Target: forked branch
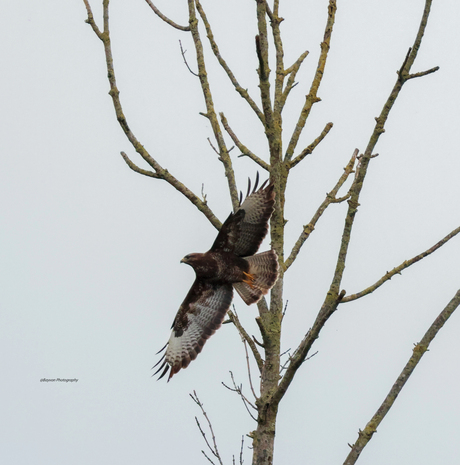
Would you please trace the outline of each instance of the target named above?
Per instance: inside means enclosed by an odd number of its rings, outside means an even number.
[[[298,71],[299,71],[300,67],[307,56],[308,56],[309,52],[305,50],[300,56],[293,65],[284,71],[285,75],[289,75],[287,82],[282,95],[280,98],[280,106],[281,110],[283,109],[287,99],[291,91],[296,85],[295,79]]]
[[[390,112],[406,80],[402,77],[409,74],[412,65],[416,57],[423,35],[427,22],[431,4],[431,0],[426,0],[425,8],[416,38],[413,47],[405,59],[398,75],[398,78],[378,118],[376,118],[376,124],[365,151],[360,160],[355,179],[350,190],[351,195],[348,201],[349,205],[342,236],[339,254],[333,279],[329,292],[333,295],[338,296],[343,275],[351,236],[352,229],[358,208],[360,195],[370,161],[373,157],[372,153],[381,135],[385,131],[384,127]]]
[[[230,371],[231,380],[234,387],[232,388],[223,382],[222,383],[223,386],[229,390],[238,394],[242,401],[247,411],[251,418],[255,421],[257,421],[249,407],[250,407],[255,411],[257,411],[257,407],[251,402],[247,399],[247,398],[243,393],[242,389],[242,385],[237,385],[234,379],[233,373]]]
[[[312,328],[305,336],[299,345],[291,361],[272,398],[273,402],[278,403],[284,395],[296,372],[307,356],[313,343],[319,336],[320,332],[330,317],[335,311],[345,296],[345,291],[340,289],[342,280],[355,217],[358,210],[360,194],[374,148],[384,130],[384,126],[393,105],[407,79],[400,77],[409,75],[411,67],[414,61],[421,42],[429,14],[432,0],[426,0],[425,8],[414,45],[406,57],[398,74],[398,78],[379,116],[376,120],[376,124],[367,146],[365,153],[360,157],[356,175],[350,190],[350,197],[348,201],[348,210],[345,220],[340,247],[335,270],[329,290]]]
[[[220,229],[221,223],[208,206],[198,197],[168,171],[161,166],[149,153],[135,136],[129,126],[122,107],[116,80],[111,45],[109,23],[109,0],[103,0],[103,21],[104,25],[102,33],[95,23],[91,8],[88,0],[83,0],[87,11],[88,16],[86,22],[90,25],[97,36],[103,42],[110,89],[109,95],[111,96],[117,119],[126,136],[136,151],[153,169],[153,172],[143,170],[133,163],[123,151],[122,156],[130,168],[141,174],[166,181],[192,202],[208,219],[217,229]]]
[[[311,86],[294,131],[291,137],[287,150],[286,149],[285,161],[290,162],[292,158],[299,139],[311,110],[313,104],[320,101],[317,95],[323,76],[329,50],[333,27],[335,20],[335,14],[337,9],[336,0],[330,0],[328,8],[328,17],[325,29],[323,40],[321,44],[321,51],[316,71]]]

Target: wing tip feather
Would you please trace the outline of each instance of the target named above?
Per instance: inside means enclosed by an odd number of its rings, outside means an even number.
[[[269,190],[270,193],[274,190],[274,186],[273,182],[271,182],[267,185],[269,181],[269,179],[265,180],[260,186],[258,190],[260,178],[258,170],[256,173],[255,183],[254,181],[254,187],[251,189],[252,184],[251,179],[252,178],[248,177],[248,184],[247,191],[245,199],[256,192],[257,190],[262,191],[265,187],[265,190]],[[241,206],[243,202],[243,193],[244,192],[240,191],[239,200],[239,206]]]

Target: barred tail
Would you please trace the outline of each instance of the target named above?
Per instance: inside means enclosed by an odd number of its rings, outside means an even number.
[[[248,274],[252,276],[253,280],[250,284],[245,282],[234,283],[233,285],[235,289],[247,305],[258,302],[262,296],[268,293],[275,283],[278,277],[278,258],[274,249],[244,258],[249,264]]]

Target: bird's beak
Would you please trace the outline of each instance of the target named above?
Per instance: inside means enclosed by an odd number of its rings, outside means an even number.
[[[187,263],[185,259],[185,256],[184,258],[180,260],[180,263]]]

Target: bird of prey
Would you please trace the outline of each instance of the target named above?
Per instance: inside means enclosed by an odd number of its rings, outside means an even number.
[[[268,222],[274,209],[275,196],[273,184],[266,182],[257,190],[258,175],[252,193],[250,181],[246,198],[243,203],[240,193],[240,206],[235,212],[230,214],[222,226],[210,250],[205,253],[190,253],[180,261],[191,266],[195,270],[196,278],[191,288],[180,307],[174,319],[170,339],[160,352],[165,351],[161,359],[155,366],[161,364],[155,374],[162,371],[159,380],[169,372],[168,381],[181,369],[186,368],[200,353],[206,341],[221,325],[232,301],[233,287],[247,305],[258,302],[274,285],[278,277],[278,258],[276,252],[272,250],[256,254],[268,230]]]

